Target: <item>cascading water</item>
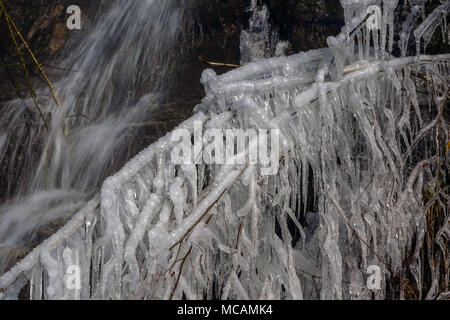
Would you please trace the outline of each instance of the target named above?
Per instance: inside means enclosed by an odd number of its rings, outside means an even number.
[[[137,1],[117,0],[108,7],[108,11],[89,27],[88,35],[78,43],[61,64],[79,72],[67,74],[54,85],[62,107],[57,106],[44,89],[38,91],[37,95],[48,126],[48,132],[31,100],[17,99],[3,104],[0,122],[0,159],[8,168],[7,177],[2,177],[8,184],[5,196],[11,200],[0,208],[0,274],[9,265],[15,254],[19,255],[42,234],[36,232],[51,222],[68,218],[88,200],[98,189],[103,180],[122,165],[124,160],[129,156],[127,141],[140,132],[129,125],[137,120],[149,118],[153,109],[164,96],[174,70],[174,45],[180,33],[184,9],[171,0],[143,0]]]

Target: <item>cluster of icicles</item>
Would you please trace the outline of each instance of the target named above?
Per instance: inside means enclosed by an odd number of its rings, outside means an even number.
[[[411,272],[419,290],[423,282],[421,269],[426,262],[419,253],[425,230],[426,206],[421,195],[439,173],[438,162],[446,161],[432,145],[436,138],[425,139],[431,129],[437,126],[448,94],[450,55],[391,58],[392,38],[386,40],[386,30],[392,30],[393,13],[398,1],[385,1],[380,36],[374,49],[369,44],[370,33],[361,22],[366,18],[366,6],[382,2],[343,0],[347,24],[340,35],[329,39],[330,48],[252,62],[240,68],[219,76],[207,69],[201,78],[207,94],[193,116],[179,127],[194,133],[194,122],[202,121],[204,128],[265,129],[281,129],[280,171],[274,176],[262,176],[260,164],[173,165],[169,158],[176,143],[169,134],[145,150],[104,183],[100,194],[72,218],[68,224],[34,250],[0,279],[2,298],[15,298],[25,290],[31,299],[212,299],[345,299],[386,298],[389,280]],[[372,291],[366,287],[367,268],[372,265],[380,266],[383,277],[380,290]],[[446,252],[450,235],[448,209],[446,221],[435,240],[442,252]],[[429,39],[427,32],[442,22],[434,18],[414,33]],[[67,271],[72,265],[80,268],[80,287],[68,285],[74,275]],[[441,5],[431,17],[447,16],[449,1]],[[438,298],[440,286],[436,283],[426,294],[426,298]],[[409,268],[404,267],[405,257],[413,252]],[[400,293],[403,298],[406,284],[400,283]],[[439,282],[439,271],[432,283]],[[236,157],[246,157],[245,151]]]

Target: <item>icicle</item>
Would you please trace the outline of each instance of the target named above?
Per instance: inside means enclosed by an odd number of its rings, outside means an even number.
[[[183,190],[184,177],[177,177],[170,187],[170,197],[174,205],[174,210],[175,216],[177,223],[177,225],[181,225],[183,218],[184,212],[185,194]]]
[[[124,258],[128,265],[130,269],[130,274],[132,283],[135,287],[137,285],[140,278],[139,266],[136,257],[136,251],[138,244],[143,238],[146,229],[148,224],[156,213],[160,205],[160,198],[155,194],[151,194],[150,197],[142,211],[138,221],[125,247]]]

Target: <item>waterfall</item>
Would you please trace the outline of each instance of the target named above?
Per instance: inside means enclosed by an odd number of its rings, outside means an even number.
[[[173,0],[117,0],[108,6],[105,13],[96,17],[94,22],[86,27],[86,35],[64,52],[65,59],[59,63],[67,68],[78,72],[68,72],[54,84],[56,94],[61,103],[60,107],[53,101],[47,89],[37,89],[37,97],[48,126],[48,132],[31,99],[17,99],[4,103],[0,119],[0,160],[7,169],[2,179],[8,182],[5,193],[9,201],[0,208],[0,274],[10,261],[12,252],[21,252],[39,238],[45,237],[41,229],[51,222],[67,219],[89,199],[99,188],[104,179],[118,169],[130,155],[128,143],[141,132],[132,126],[134,122],[151,118],[151,114],[166,93],[172,77],[176,60],[174,47],[181,29],[184,9]],[[99,4],[99,8],[104,9],[104,5]]]

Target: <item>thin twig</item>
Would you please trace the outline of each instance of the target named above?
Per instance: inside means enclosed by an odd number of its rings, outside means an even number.
[[[182,271],[182,270],[184,266],[185,262],[190,254],[192,250],[193,246],[191,244],[190,248],[187,253],[184,257],[181,263],[180,267],[175,284],[175,285],[170,296],[169,300],[172,300],[176,290],[178,286]]]
[[[27,82],[30,93],[33,100],[43,121],[45,127],[48,132],[49,128],[44,115],[41,109],[37,100],[37,97],[32,85],[24,60],[21,50],[14,35],[12,28],[11,29],[12,22],[7,14],[5,9],[4,9],[3,5],[0,0],[0,9],[2,9],[4,13],[5,19],[8,26],[9,32],[12,40],[16,48],[17,52],[19,56],[20,62],[23,69],[26,81]]]
[[[80,71],[76,70],[61,67],[55,66],[48,64],[41,64],[41,66],[55,69],[60,70],[71,72],[73,72],[75,73]],[[7,64],[8,67],[20,66],[20,63],[13,63],[11,64]]]
[[[366,23],[369,18],[370,17],[374,14],[372,13],[368,13],[365,18],[361,21],[361,23],[357,26],[349,33],[349,37],[353,35],[360,27]]]
[[[203,56],[199,56],[198,59],[202,62],[207,65],[213,66],[228,67],[237,68],[241,67],[240,65],[227,63],[213,62],[206,60]]]
[[[59,108],[61,108],[61,104],[58,99],[55,92],[53,87],[50,81],[43,70],[41,65],[37,60],[35,56],[27,43],[12,19],[9,15],[2,1],[0,0],[0,8],[3,12],[8,23],[8,25],[12,25],[12,26],[22,42],[42,75],[47,83],[52,93],[53,97]]]

